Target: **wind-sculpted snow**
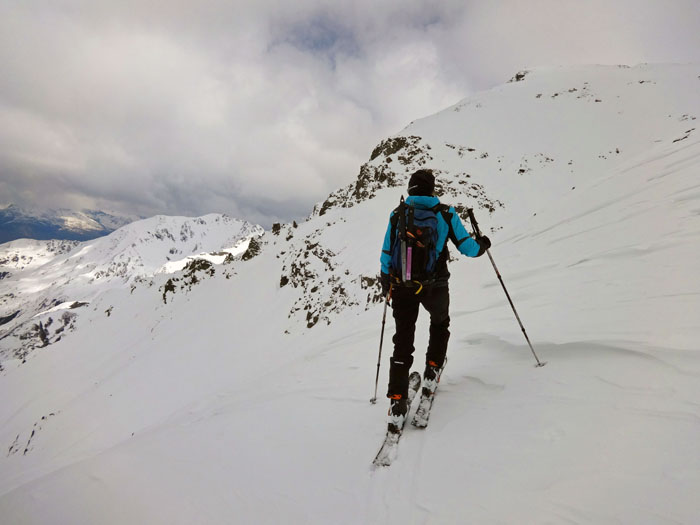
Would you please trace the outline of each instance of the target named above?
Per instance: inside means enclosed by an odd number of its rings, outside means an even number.
[[[85,243],[30,272],[0,282],[13,307],[0,312],[0,330],[24,320],[38,346],[47,340],[50,347],[5,361],[0,380],[0,516],[9,523],[390,523],[696,523],[700,482],[700,321],[700,277],[696,269],[700,253],[700,146],[694,121],[700,112],[700,66],[642,66],[631,68],[589,67],[519,72],[509,84],[475,95],[438,114],[418,121],[378,146],[354,183],[334,193],[301,223],[276,224],[269,233],[238,226],[255,237],[230,244],[225,220],[157,218],[104,244]],[[442,201],[455,206],[462,217],[470,206],[493,241],[492,253],[534,346],[546,366],[537,369],[488,258],[466,259],[452,251],[450,290],[450,356],[426,430],[406,429],[391,468],[372,470],[370,464],[386,431],[386,404],[371,405],[382,317],[378,283],[379,254],[390,211],[397,205],[409,173],[419,167],[436,169]],[[414,371],[422,371],[429,326],[423,311],[416,330]],[[379,396],[386,385],[393,327],[389,310],[379,380]],[[115,261],[135,271],[94,277]],[[86,291],[65,297],[44,292],[56,281],[57,290]],[[28,305],[40,315],[29,323],[23,309]],[[43,306],[23,298],[43,297]]]

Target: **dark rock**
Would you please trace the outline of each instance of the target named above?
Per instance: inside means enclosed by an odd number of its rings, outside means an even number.
[[[14,312],[14,313],[4,317],[0,317],[0,326],[8,323],[17,317],[21,312],[19,309],[18,311]]]
[[[252,259],[260,253],[261,248],[261,244],[254,237],[250,241],[247,249],[242,256],[242,260],[246,261]]]
[[[526,70],[522,70],[522,71],[517,72],[515,76],[513,77],[508,81],[509,83],[523,81],[528,73],[530,72]]]

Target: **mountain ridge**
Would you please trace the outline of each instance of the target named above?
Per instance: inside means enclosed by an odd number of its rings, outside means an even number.
[[[139,284],[148,286],[156,275],[181,271],[196,260],[221,263],[243,253],[252,239],[262,234],[261,227],[220,214],[211,214],[197,218],[158,216],[130,223],[105,236],[89,241],[56,241],[18,240],[0,245],[0,273],[3,277],[3,291],[0,300],[0,363],[9,356],[20,356],[23,361],[32,350],[45,347],[55,339],[59,340],[64,337],[63,326],[55,326],[54,330],[62,330],[52,336],[44,327],[53,312],[58,309],[72,309],[86,305],[110,288],[125,287],[130,289]]]
[[[0,244],[20,239],[85,241],[106,235],[119,228],[137,219],[136,217],[121,216],[96,210],[88,210],[76,211],[63,209],[59,210],[45,210],[40,212],[27,210],[10,203],[0,206]]]

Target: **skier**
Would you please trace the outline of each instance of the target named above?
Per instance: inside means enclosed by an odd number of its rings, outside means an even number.
[[[411,175],[408,186],[408,198],[391,215],[385,236],[380,259],[382,293],[386,299],[391,288],[393,317],[397,328],[393,337],[394,351],[391,358],[387,396],[390,400],[388,432],[400,433],[403,428],[408,409],[408,377],[413,361],[415,326],[421,304],[430,314],[429,342],[427,351],[422,393],[423,397],[431,397],[435,392],[440,373],[444,364],[449,336],[449,296],[447,263],[449,256],[446,242],[448,237],[461,253],[470,257],[480,257],[492,246],[487,236],[474,238],[469,235],[454,208],[443,204],[434,195],[435,179],[431,170],[420,169]],[[406,258],[406,246],[400,247],[402,226],[413,249],[408,248],[408,253],[415,256]],[[421,254],[421,249],[427,249],[426,255]]]

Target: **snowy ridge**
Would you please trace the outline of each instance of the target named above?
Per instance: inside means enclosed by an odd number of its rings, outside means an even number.
[[[5,271],[3,292],[0,298],[0,362],[11,355],[25,359],[29,352],[38,346],[45,346],[64,337],[64,325],[71,323],[75,314],[64,313],[61,318],[64,322],[53,333],[36,320],[38,316],[55,312],[55,307],[66,304],[71,309],[85,306],[108,289],[116,287],[133,287],[135,282],[153,287],[152,277],[157,274],[181,271],[193,260],[202,259],[219,264],[239,253],[251,239],[262,234],[262,228],[224,215],[213,214],[197,218],[158,216],[129,224],[104,237],[81,243],[72,243],[68,241],[36,241],[22,240],[0,245],[0,254],[10,270]],[[38,321],[53,323],[53,318],[45,318]]]
[[[0,445],[0,514],[11,521],[91,523],[230,523],[232,515],[240,523],[695,523],[700,485],[700,347],[700,279],[695,268],[700,252],[700,144],[693,126],[700,109],[700,66],[642,66],[633,68],[598,67],[539,70],[415,123],[379,145],[353,184],[334,193],[301,224],[279,225],[250,241],[247,250],[223,268],[207,266],[131,280],[115,271],[108,279],[114,284],[78,310],[71,336],[20,360],[5,361],[0,377]],[[386,404],[370,405],[381,318],[376,281],[380,246],[390,210],[397,205],[408,174],[421,165],[438,169],[442,199],[463,211],[469,205],[494,242],[492,251],[545,368],[536,368],[487,258],[452,261],[450,357],[426,431],[407,429],[390,470],[369,468],[386,429]],[[88,255],[126,250],[132,244],[115,240],[113,246],[62,255],[95,277]],[[428,326],[424,313],[418,321],[414,370],[421,370]],[[155,222],[141,234],[165,247],[172,241]],[[380,389],[386,385],[390,336],[386,335]],[[157,272],[150,250],[139,255],[142,264]]]
[[[502,217],[512,220],[532,213],[533,204],[547,203],[566,194],[571,188],[603,175],[618,165],[657,146],[698,137],[698,65],[642,65],[637,67],[613,66],[542,68],[519,73],[519,79],[467,98],[433,116],[414,121],[397,135],[382,142],[372,153],[370,162],[363,165],[355,182],[332,195],[313,211],[321,215],[334,206],[346,207],[373,197],[380,188],[404,187],[408,176],[416,166],[428,166],[449,175],[451,198],[477,200],[482,208],[491,209],[499,205],[487,198],[509,203]],[[522,198],[522,192],[528,195],[535,187],[539,195],[534,201]]]
[[[177,260],[187,256],[232,248],[240,241],[252,235],[262,233],[262,228],[222,215],[213,214],[192,219],[180,217],[157,216],[130,224],[105,237],[82,245],[80,250],[73,252],[68,259],[72,265],[79,269],[81,277],[91,280],[119,278],[128,284],[142,277],[150,276],[159,271],[166,261]]]

